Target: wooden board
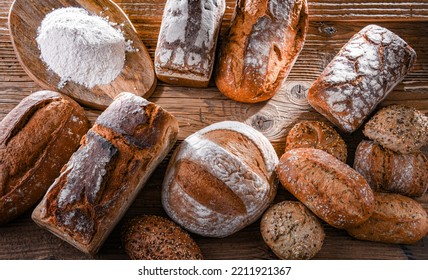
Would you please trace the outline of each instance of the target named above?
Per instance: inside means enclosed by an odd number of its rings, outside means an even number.
[[[290,128],[299,120],[325,120],[306,103],[305,91],[317,77],[335,54],[351,36],[369,23],[375,23],[390,29],[405,39],[417,51],[418,59],[413,71],[395,89],[380,106],[396,103],[411,105],[428,114],[428,1],[401,1],[383,0],[372,1],[309,0],[310,26],[306,43],[296,64],[280,92],[270,101],[259,104],[243,104],[232,101],[223,96],[212,83],[208,89],[191,89],[159,83],[150,99],[176,116],[180,123],[179,143],[190,134],[214,122],[225,120],[239,120],[251,125],[266,135],[281,156],[284,145],[284,139]],[[120,240],[120,223],[110,236],[98,254],[93,257],[85,255],[34,224],[30,218],[29,212],[16,220],[0,228],[0,259],[126,259]],[[428,259],[428,236],[414,245],[393,245],[355,240],[343,231],[331,227],[323,223],[327,235],[324,246],[314,259]],[[0,3],[0,120],[29,93],[40,89],[25,73],[14,54],[7,27],[7,14],[11,1],[7,0]],[[243,230],[229,237],[220,239],[192,235],[201,248],[207,259],[275,259],[273,253],[264,245],[259,232],[259,220]],[[136,28],[140,38],[145,44],[152,58],[155,50],[163,9],[164,1],[152,0],[117,0],[118,5],[123,8]],[[160,202],[161,185],[169,155],[156,170],[125,216],[124,220],[139,214],[152,214],[165,215]],[[360,130],[350,135],[342,134],[348,145],[348,163],[352,164],[356,146],[362,140],[362,134]],[[227,9],[222,31],[222,35],[230,21],[235,1],[227,1]],[[275,202],[292,198],[280,185]],[[101,111],[86,109],[87,115],[93,122]],[[428,211],[428,193],[418,200]],[[423,151],[428,154],[428,148]]]

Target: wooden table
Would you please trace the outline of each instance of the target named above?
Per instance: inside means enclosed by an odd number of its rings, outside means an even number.
[[[363,1],[321,0],[309,0],[310,28],[304,48],[289,77],[278,94],[271,101],[253,105],[234,102],[223,96],[212,83],[208,89],[193,89],[167,85],[160,82],[150,100],[163,107],[178,118],[180,126],[179,143],[190,134],[212,123],[224,120],[237,120],[247,123],[262,132],[273,144],[278,154],[282,154],[285,136],[291,127],[300,120],[326,120],[307,104],[305,97],[306,90],[317,77],[335,54],[350,37],[369,23],[376,23],[389,29],[401,36],[417,51],[418,59],[413,71],[395,89],[381,105],[400,103],[410,105],[428,114],[428,1],[378,0]],[[112,233],[98,254],[92,257],[84,254],[34,224],[29,213],[0,228],[0,259],[126,259],[120,240],[121,222]],[[354,240],[343,231],[330,227],[324,223],[326,239],[323,247],[315,259],[428,259],[428,236],[414,245],[394,245]],[[7,16],[11,0],[1,0],[0,5],[0,120],[25,96],[40,89],[25,73],[16,59],[8,33]],[[192,235],[201,248],[206,259],[275,259],[273,253],[264,245],[259,232],[259,220],[243,230],[229,237],[220,239],[208,238]],[[164,5],[164,1],[152,0],[116,0],[129,16],[153,58]],[[156,170],[127,213],[123,220],[142,214],[165,215],[160,202],[161,184],[169,155]],[[349,135],[342,134],[348,145],[348,163],[352,165],[355,148],[362,138],[361,130]],[[222,31],[227,29],[234,7],[234,1],[227,1],[227,9]],[[291,198],[280,185],[275,202]],[[86,112],[92,123],[101,112],[87,108]],[[418,200],[428,211],[428,193]],[[423,150],[428,155],[428,148]]]

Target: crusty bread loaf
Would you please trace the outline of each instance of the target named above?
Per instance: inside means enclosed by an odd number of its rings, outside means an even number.
[[[347,159],[347,147],[345,142],[337,132],[330,126],[324,122],[318,121],[302,121],[293,126],[287,135],[285,151],[287,151],[296,148],[315,148],[320,149],[334,156],[338,159],[345,163]]]
[[[364,135],[380,144],[384,147],[400,153],[410,153],[419,151],[420,148],[428,143],[428,117],[414,108],[402,105],[392,105],[383,108],[374,115],[366,124],[363,131]]]
[[[317,218],[308,208],[298,201],[284,201],[271,206],[263,215],[260,225],[263,239],[268,246],[280,259],[311,259],[321,250],[325,236],[324,230]]]
[[[221,46],[215,80],[217,87],[223,94],[232,99],[240,102],[253,103],[264,101],[269,99],[275,95],[288,75],[303,47],[308,27],[308,9],[306,0],[262,0],[258,1],[240,0],[237,4],[234,18]]]
[[[82,108],[76,102],[65,96],[53,91],[38,91],[25,98],[11,111],[6,115],[0,124],[0,225],[15,218],[33,206],[40,200],[59,174],[62,167],[69,159],[73,152],[78,148],[81,138],[89,128],[89,122]]]
[[[286,189],[304,204],[315,214],[329,224],[337,228],[345,228],[363,223],[372,213],[374,209],[374,202],[373,191],[367,183],[364,177],[344,163],[340,161],[333,156],[319,149],[307,148],[298,148],[286,152],[280,159],[277,170],[280,182]]]
[[[376,206],[373,214],[367,221],[360,225],[353,228],[348,228],[347,231],[350,235],[358,239],[365,240],[389,243],[406,244],[412,244],[423,238],[428,232],[428,217],[427,213],[421,205],[416,201],[408,197],[397,194],[375,193]]]
[[[369,25],[353,36],[342,48],[320,75],[309,90],[307,98],[310,105],[345,132],[354,132],[363,122],[367,117],[398,83],[402,81],[415,62],[416,53],[404,40],[389,30],[376,25]]]
[[[128,208],[155,168],[163,159],[172,147],[176,139],[178,130],[178,123],[174,117],[158,106],[142,98],[130,93],[121,93],[114,101],[97,119],[94,125],[83,138],[80,148],[75,152],[69,161],[62,169],[61,174],[51,186],[41,202],[34,211],[32,217],[34,221],[82,251],[86,253],[95,254],[114,227]]]
[[[162,81],[169,83],[183,86],[198,87],[207,87],[212,73],[215,57],[215,51],[219,32],[226,5],[224,0],[198,0],[192,1],[168,0],[165,5],[162,21],[155,54],[155,69],[157,77]]]
[[[122,241],[125,250],[131,259],[136,260],[200,260],[204,258],[199,247],[189,234],[172,221],[164,217],[149,215],[145,216],[137,216],[127,222],[123,228],[122,235]]]
[[[185,139],[173,154],[164,178],[162,193],[162,204],[167,214],[176,222],[189,231],[205,236],[218,237],[224,237],[234,233],[258,219],[275,196],[276,192],[277,177],[275,171],[278,160],[275,150],[265,136],[251,127],[239,122],[229,121],[216,123],[198,131]]]

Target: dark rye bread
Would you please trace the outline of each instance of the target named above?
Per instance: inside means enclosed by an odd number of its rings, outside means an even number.
[[[168,0],[165,5],[161,26],[154,58],[155,70],[157,77],[162,81],[169,83],[183,86],[198,87],[207,87],[212,73],[214,63],[217,40],[226,6],[224,0],[192,0],[188,1],[174,0]]]
[[[402,105],[391,105],[379,110],[366,124],[363,131],[364,135],[380,144],[384,147],[400,153],[407,153],[418,152],[420,148],[428,143],[428,117],[414,108]]]
[[[387,29],[376,25],[368,25],[350,39],[328,65],[309,89],[307,98],[310,105],[320,113],[345,132],[352,133],[360,126],[367,117],[395,86],[403,80],[414,64],[416,59],[416,53],[403,39]]]
[[[428,187],[428,160],[422,152],[418,152],[409,154],[400,154],[388,149],[383,148],[378,144],[372,141],[362,141],[357,148],[354,161],[354,169],[364,176],[367,181],[374,191],[381,192],[391,192],[413,197],[420,197],[425,193]]]
[[[347,157],[347,147],[345,142],[337,132],[330,126],[324,122],[318,121],[303,121],[294,125],[289,132],[286,138],[286,144],[285,151],[287,151],[296,148],[313,148],[320,149],[334,156],[342,162],[346,163]]]
[[[332,226],[341,229],[360,224],[369,218],[374,209],[374,201],[373,192],[363,176],[350,167],[333,156],[319,149],[307,148],[298,148],[286,152],[280,159],[277,170],[280,182],[285,188],[312,211],[316,215]]]
[[[164,217],[149,215],[135,217],[129,221],[123,226],[122,233],[122,242],[125,250],[129,257],[134,260],[202,260],[203,256],[199,247],[189,234],[172,221]]]
[[[162,193],[162,204],[169,217],[189,231],[200,235],[214,237],[224,237],[232,234],[245,227],[259,218],[275,196],[277,180],[275,169],[278,159],[276,153],[271,144],[262,134],[251,127],[239,122],[227,121],[213,124],[187,137],[176,150],[171,159],[164,178]]]
[[[427,213],[421,205],[416,201],[408,197],[397,194],[375,193],[375,197],[376,207],[371,217],[365,222],[355,227],[346,229],[348,233],[355,238],[365,240],[388,243],[403,244],[412,244],[425,237],[428,232],[428,217]]]
[[[260,225],[261,233],[264,241],[279,259],[295,259],[300,260],[313,258],[321,249],[324,242],[325,235],[324,230],[317,217],[305,206],[301,203],[296,201],[284,201],[271,206],[263,215]]]
[[[158,164],[162,161],[176,140],[178,129],[178,124],[175,118],[167,112],[153,103],[130,93],[121,93],[107,109],[99,116],[94,125],[83,139],[79,150],[75,152],[70,160],[62,169],[61,174],[50,188],[41,202],[34,211],[32,217],[34,221],[82,251],[91,254],[95,254],[109,234],[123,215]]]
[[[82,107],[70,98],[53,91],[38,91],[25,98],[11,111],[6,115],[0,124],[0,224],[3,224],[17,217],[37,203],[43,196],[49,187],[60,173],[62,167],[78,147],[81,139],[89,128],[89,122]]]
[[[236,101],[250,103],[262,102],[269,99],[275,95],[288,75],[303,47],[308,28],[308,9],[306,0],[263,0],[257,1],[241,0],[237,3],[234,17],[220,49],[215,80],[218,89],[226,96]]]

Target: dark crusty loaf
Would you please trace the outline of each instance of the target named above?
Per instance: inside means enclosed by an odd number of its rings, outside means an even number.
[[[270,207],[263,215],[260,225],[263,239],[268,246],[280,259],[311,259],[321,250],[325,236],[324,230],[317,218],[309,209],[301,203],[296,201],[284,201]]]
[[[173,0],[168,0],[165,6],[154,61],[156,74],[159,79],[165,82],[184,86],[199,87],[204,87],[208,86],[211,75],[213,69],[217,39],[226,5],[224,0],[193,0],[189,1]]]
[[[241,102],[254,103],[264,101],[275,95],[290,72],[303,46],[308,28],[308,9],[306,0],[262,0],[258,1],[240,0],[237,4],[234,19],[221,47],[215,80],[217,87],[223,94],[232,99]]]
[[[69,161],[63,168],[60,175],[49,189],[41,202],[34,211],[32,217],[35,222],[86,253],[95,254],[114,227],[128,208],[150,175],[172,147],[176,139],[178,128],[177,120],[166,111],[142,98],[130,93],[121,93],[114,101],[98,118],[95,123],[82,140],[81,146],[73,155]]]
[[[373,192],[364,177],[344,163],[340,161],[333,156],[319,149],[307,148],[298,148],[286,152],[280,159],[277,170],[281,184],[292,194],[304,204],[315,214],[329,224],[337,228],[345,228],[357,225],[367,220],[374,210],[374,201]]]
[[[353,36],[332,60],[309,90],[307,98],[311,106],[345,132],[351,133],[357,129],[367,117],[398,83],[402,81],[416,60],[416,53],[405,41],[391,31],[376,25],[369,25]]]
[[[375,193],[376,206],[373,214],[366,222],[356,227],[347,229],[347,232],[352,236],[358,239],[365,240],[389,243],[406,244],[412,244],[423,238],[428,232],[428,217],[427,213],[421,205],[416,201],[408,197],[397,194]]]
[[[122,233],[122,241],[126,252],[131,259],[138,260],[200,260],[204,258],[199,247],[189,234],[172,221],[164,217],[149,215],[135,217],[125,224]]]
[[[89,128],[89,122],[82,109],[76,102],[65,96],[52,91],[38,91],[25,98],[10,112],[5,117],[0,124],[0,225],[15,218],[33,206],[40,200],[59,174],[62,167],[69,159],[73,152],[78,148],[81,138]]]
[[[364,176],[373,190],[380,192],[391,192],[414,197],[420,197],[425,193],[428,187],[428,161],[424,154],[420,152],[409,154],[400,154],[388,149],[384,149],[379,145],[372,141],[362,141],[357,148],[354,161],[354,169]]]
[[[164,178],[162,193],[162,204],[167,214],[176,222],[186,229],[200,235],[215,237],[224,237],[234,233],[258,219],[276,195],[277,181],[275,170],[278,160],[277,154],[266,137],[251,127],[239,122],[225,121],[213,124],[187,137],[176,150],[171,159]]]
[[[410,153],[419,151],[420,148],[428,143],[428,117],[414,108],[402,105],[392,105],[382,109],[373,116],[366,124],[363,131],[364,135],[380,144],[384,147],[400,153]]]
[[[302,121],[293,126],[287,135],[285,151],[287,151],[296,148],[315,148],[320,149],[334,156],[338,159],[345,163],[347,159],[347,147],[345,142],[337,132],[330,126],[324,122],[318,121]]]

